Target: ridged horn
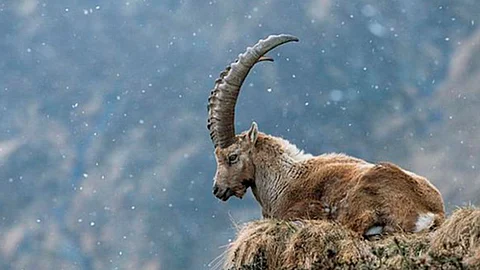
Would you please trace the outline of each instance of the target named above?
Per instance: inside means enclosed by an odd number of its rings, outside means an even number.
[[[297,37],[290,35],[282,34],[280,35],[273,35],[269,36],[265,39],[260,41],[252,47],[248,47],[245,53],[239,55],[238,59],[233,63],[226,67],[224,71],[220,73],[220,77],[216,81],[213,89],[208,99],[208,116],[207,127],[210,132],[210,136],[215,147],[225,148],[234,143],[235,139],[234,119],[235,107],[240,89],[251,68],[258,62],[263,61],[274,61],[269,57],[263,57],[266,53],[278,46],[291,41],[298,41]]]

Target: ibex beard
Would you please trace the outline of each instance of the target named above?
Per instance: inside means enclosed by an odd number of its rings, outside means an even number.
[[[445,219],[444,204],[439,191],[426,179],[390,163],[372,164],[360,159],[341,154],[325,154],[318,156],[306,154],[284,139],[259,132],[256,122],[252,124],[249,130],[237,135],[234,129],[234,115],[237,98],[242,84],[251,69],[258,61],[273,60],[263,55],[281,44],[299,40],[295,37],[290,35],[276,35],[260,41],[241,55],[237,61],[228,66],[216,81],[208,102],[208,127],[215,150],[217,169],[214,181],[213,194],[224,202],[232,196],[242,198],[250,186],[262,209],[263,217],[288,220],[305,219],[326,219],[338,222],[358,233],[367,236],[395,232],[418,232],[431,229],[441,224]]]

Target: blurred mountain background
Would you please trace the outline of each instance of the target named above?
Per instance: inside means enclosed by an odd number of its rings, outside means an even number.
[[[257,65],[245,83],[237,108],[237,131],[247,129],[254,119],[263,132],[284,137],[310,153],[343,152],[375,162],[388,160],[429,178],[441,191],[449,211],[460,205],[479,204],[480,184],[480,7],[476,0],[335,1],[331,0],[284,1],[196,1],[192,0],[66,1],[5,0],[0,5],[0,269],[209,269],[215,266],[236,232],[235,225],[261,217],[259,208],[250,193],[245,199],[221,203],[210,193],[215,166],[212,146],[206,127],[206,101],[217,75],[248,46],[272,33],[287,33],[297,35],[302,42],[283,46],[269,54],[277,61]]]

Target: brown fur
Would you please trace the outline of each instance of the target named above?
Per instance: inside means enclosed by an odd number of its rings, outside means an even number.
[[[262,207],[263,217],[287,220],[306,219],[334,220],[361,234],[366,234],[371,227],[380,226],[383,233],[398,232],[414,232],[419,231],[416,224],[422,215],[431,215],[431,224],[418,227],[422,230],[440,225],[445,217],[443,201],[439,192],[427,179],[406,171],[391,163],[372,164],[360,159],[341,154],[325,154],[316,157],[304,154],[285,140],[258,132],[255,123],[250,130],[236,136],[236,142],[224,149],[218,147],[215,151],[217,162],[217,171],[215,179],[216,196],[226,201],[232,195],[242,198],[248,187],[251,187],[255,197]],[[239,157],[233,164],[229,164],[228,157],[234,153]],[[225,194],[229,188],[231,194]]]

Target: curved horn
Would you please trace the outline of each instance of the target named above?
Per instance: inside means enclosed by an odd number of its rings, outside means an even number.
[[[298,41],[297,37],[290,35],[282,34],[280,35],[273,35],[269,36],[265,39],[260,41],[252,47],[248,47],[245,53],[239,55],[238,59],[227,67],[220,75],[220,76],[215,82],[214,89],[212,90],[208,100],[208,118],[207,127],[210,132],[210,136],[215,147],[225,148],[234,143],[235,139],[234,119],[235,107],[238,95],[243,82],[251,69],[257,62],[264,61],[273,61],[273,59],[262,55],[278,46],[291,41]]]

